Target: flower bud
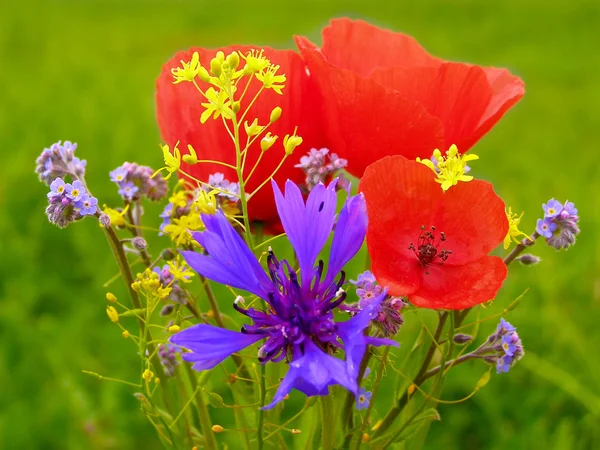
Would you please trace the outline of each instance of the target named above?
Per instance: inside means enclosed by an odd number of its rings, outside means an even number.
[[[234,51],[235,52],[233,52],[227,56],[226,60],[231,68],[233,70],[234,70],[238,67],[240,60],[238,53]]]
[[[521,264],[526,265],[533,265],[538,264],[541,260],[541,258],[531,254],[526,254],[517,258],[516,260],[520,262]]]
[[[217,58],[213,58],[210,62],[210,68],[211,72],[215,77],[219,77],[220,76],[222,71],[221,67],[221,63]]]
[[[194,146],[192,146],[188,144],[188,148],[189,154],[182,157],[182,160],[186,163],[192,165],[197,163],[198,159],[195,151],[193,147]]]
[[[208,392],[208,399],[210,404],[215,408],[222,408],[224,405],[224,401],[222,397],[218,394],[214,392],[210,392],[209,394]]]
[[[170,325],[172,326],[168,327],[168,331],[171,333],[176,333],[180,331],[181,330],[179,326],[177,325]]]
[[[216,59],[221,63],[223,63],[225,59],[225,56],[223,51],[218,51],[216,54],[215,59]]]
[[[455,335],[454,335],[453,339],[455,343],[459,344],[463,344],[468,342],[472,340],[472,336],[465,334],[459,333]]]
[[[301,434],[301,430],[299,429],[291,429],[291,433],[295,435]]]
[[[370,437],[369,434],[365,433],[362,436],[362,441],[363,443],[367,443],[370,441]]]
[[[117,301],[117,297],[112,293],[111,292],[107,292],[106,294],[106,298],[109,302],[114,303]]]
[[[279,136],[272,136],[270,132],[268,132],[266,136],[261,139],[261,143],[260,143],[262,151],[266,151],[271,147],[273,146],[276,141],[278,137]]]
[[[147,249],[147,244],[146,240],[141,237],[136,237],[132,239],[132,243],[134,248],[139,251],[143,251]]]
[[[296,147],[300,145],[303,141],[303,139],[295,134],[296,130],[295,130],[293,135],[286,135],[283,141],[284,148],[287,155],[291,155],[294,151]]]
[[[237,114],[240,110],[241,109],[241,105],[239,101],[235,101],[232,105],[232,111]]]
[[[119,321],[119,315],[115,308],[111,306],[108,306],[106,310],[107,315],[111,321],[111,322],[116,323]]]
[[[175,258],[176,257],[176,253],[171,249],[167,248],[161,252],[161,258],[166,261],[169,261]]]
[[[122,332],[122,336],[125,338],[129,338],[130,336],[130,335],[129,331],[125,330]]]
[[[220,425],[213,425],[211,428],[214,433],[220,433],[224,431],[225,429]]]
[[[282,109],[278,106],[272,110],[272,111],[270,115],[270,122],[273,123],[278,120],[281,116],[282,112]]]
[[[160,312],[161,317],[162,316],[166,316],[170,315],[173,311],[174,309],[174,305],[170,304],[168,304],[164,306]]]
[[[198,70],[198,77],[204,82],[209,82],[210,80],[210,75],[206,69],[206,68],[203,67],[201,65]]]
[[[107,214],[103,213],[102,212],[99,216],[99,222],[102,227],[107,228],[110,226],[111,222],[110,218]]]
[[[137,292],[140,292],[141,288],[141,283],[138,281],[136,281],[132,283],[131,286],[132,289]]]
[[[153,380],[154,376],[154,373],[148,369],[147,369],[143,372],[142,376],[144,380],[148,383],[149,383]]]
[[[264,127],[258,125],[258,120],[256,117],[250,125],[247,120],[244,122],[244,126],[246,133],[249,137],[255,136],[261,133]]]

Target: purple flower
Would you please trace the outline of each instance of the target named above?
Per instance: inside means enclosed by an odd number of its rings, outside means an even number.
[[[160,230],[159,236],[160,235],[162,235],[166,226],[171,223],[171,218],[173,211],[173,205],[172,203],[168,203],[164,208],[162,213],[158,216],[163,219],[163,221],[159,228]]]
[[[65,194],[66,186],[65,181],[61,178],[56,178],[50,185],[50,186],[51,191],[46,196],[50,199],[61,197]]]
[[[573,202],[566,201],[564,207],[562,214],[566,213],[566,215],[575,216],[577,216],[578,212]]]
[[[356,397],[356,407],[359,411],[360,410],[368,408],[372,396],[372,392],[368,392],[365,388],[361,387],[358,392],[358,393]]]
[[[513,326],[503,318],[501,318],[499,325],[498,325],[496,333],[503,334],[512,332],[516,330],[517,329]]]
[[[368,270],[358,275],[357,280],[350,280],[350,283],[354,285],[358,288],[364,288],[367,283],[371,283],[372,284],[376,283],[376,281],[375,277],[372,273],[372,272]]]
[[[75,179],[84,177],[85,171],[86,161],[78,158],[73,155],[78,145],[67,140],[63,145],[60,141],[47,148],[45,148],[36,160],[36,167],[35,171],[38,175],[41,181],[49,185],[56,178],[63,178],[68,175]]]
[[[306,176],[305,182],[307,191],[312,190],[317,184],[322,183],[333,177],[338,172],[347,166],[347,160],[339,158],[337,154],[333,154],[329,155],[329,151],[327,148],[317,149],[313,148],[307,155],[301,157],[300,163],[294,166],[300,168],[305,172]],[[342,176],[338,176],[337,190],[346,189],[349,185],[349,181]]]
[[[563,209],[563,205],[555,199],[551,199],[547,203],[542,205],[542,207],[544,211],[544,217],[547,218],[551,218],[555,217],[560,214],[560,213]]]
[[[132,182],[125,182],[120,185],[120,188],[118,192],[122,197],[128,200],[132,200],[137,192],[139,191],[139,188]]]
[[[98,200],[94,197],[87,194],[84,194],[81,199],[76,205],[79,209],[79,213],[83,216],[88,215],[93,215],[97,212],[98,208],[97,209]]]
[[[81,200],[82,196],[86,194],[87,192],[83,184],[79,180],[75,180],[72,184],[66,184],[65,187],[66,197],[74,202],[78,202]]]
[[[231,355],[259,341],[264,341],[258,351],[258,358],[261,363],[276,362],[289,358],[289,369],[267,409],[279,402],[294,388],[308,395],[326,395],[330,385],[339,384],[357,395],[357,379],[360,363],[368,345],[393,345],[394,341],[371,338],[363,334],[375,314],[375,309],[385,296],[385,291],[367,307],[346,322],[335,322],[333,311],[347,298],[342,286],[346,278],[342,268],[358,251],[365,237],[367,222],[365,203],[362,195],[348,198],[340,213],[336,224],[326,274],[322,260],[317,264],[318,256],[329,237],[336,219],[336,180],[327,187],[317,184],[304,203],[299,187],[289,180],[285,186],[285,196],[272,181],[277,207],[286,234],[294,249],[300,267],[299,276],[286,260],[278,260],[271,250],[267,256],[267,274],[255,256],[222,213],[201,216],[207,231],[193,234],[209,256],[187,251],[182,253],[188,264],[206,278],[256,295],[267,303],[266,309],[243,308],[237,301],[233,305],[236,310],[250,319],[251,323],[243,326],[241,333],[202,324],[191,327],[178,333],[170,341],[191,351],[183,354],[183,359],[194,363],[193,369],[206,370],[215,366]],[[336,347],[345,351],[345,362],[330,355]]]
[[[122,166],[120,166],[109,173],[111,181],[115,182],[116,183],[120,183],[124,182],[128,174],[128,172],[126,168]]]
[[[502,318],[496,330],[487,340],[485,344],[475,351],[481,356],[479,357],[484,357],[489,363],[496,363],[497,373],[508,372],[513,365],[524,356],[524,351],[523,346],[515,327]]]
[[[181,350],[180,348],[172,344],[168,343],[166,344],[160,344],[158,347],[158,352],[159,360],[163,368],[165,375],[170,377],[174,375],[176,367],[179,366],[176,356]]]
[[[557,225],[550,219],[538,219],[537,221],[536,230],[538,234],[542,236],[547,238],[551,238],[553,234],[557,227]]]
[[[239,200],[239,192],[240,194],[239,184],[231,182],[226,179],[225,178],[223,173],[217,172],[209,176],[208,183],[209,186],[204,186],[205,191],[209,191],[213,188],[221,191],[217,193],[217,198],[226,199],[235,202]]]
[[[510,369],[513,362],[513,358],[508,355],[506,355],[499,358],[498,359],[496,364],[497,372],[498,374],[503,373],[507,373]]]

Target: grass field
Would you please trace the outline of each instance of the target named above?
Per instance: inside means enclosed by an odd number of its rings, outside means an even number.
[[[153,432],[127,388],[84,377],[81,368],[130,379],[138,368],[134,346],[128,347],[104,314],[104,284],[117,270],[97,225],[90,220],[62,231],[48,224],[44,214],[46,188],[34,177],[34,160],[41,150],[59,139],[79,142],[78,155],[88,160],[87,180],[102,203],[116,202],[118,196],[106,173],[126,160],[157,166],[161,163],[153,100],[154,82],[163,63],[177,50],[194,45],[208,47],[236,43],[293,47],[292,34],[302,34],[318,41],[319,30],[332,16],[359,17],[415,36],[431,53],[444,58],[508,68],[526,81],[526,97],[476,146],[478,175],[493,182],[501,196],[516,210],[525,210],[524,229],[533,229],[543,203],[551,197],[573,200],[580,211],[582,232],[576,246],[564,254],[542,247],[534,249],[544,260],[538,267],[510,267],[512,272],[493,309],[499,311],[527,288],[531,289],[508,319],[517,326],[529,354],[508,374],[497,376],[471,401],[439,409],[443,421],[432,426],[427,449],[588,449],[600,447],[600,251],[600,173],[598,160],[600,111],[600,53],[598,49],[600,2],[517,1],[412,2],[333,0],[303,2],[221,1],[84,1],[8,2],[0,15],[1,86],[0,133],[3,158],[0,192],[0,449],[159,449]],[[455,399],[468,395],[481,373],[481,366],[463,366],[451,375],[445,397]]]

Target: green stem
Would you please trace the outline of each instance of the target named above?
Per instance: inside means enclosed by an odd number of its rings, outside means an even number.
[[[343,426],[346,431],[354,429],[353,411],[354,412],[355,397],[353,393],[349,391],[347,391],[345,400],[343,408],[342,421]],[[357,385],[359,388],[364,376],[364,375],[372,354],[368,346],[365,354],[361,362],[357,379]],[[351,439],[352,435],[349,432],[349,438]],[[348,436],[345,438],[348,439]]]
[[[198,387],[197,379],[189,364],[184,364],[191,384],[192,389],[195,393],[196,405],[198,412],[199,419],[203,435],[205,439],[205,448],[211,450],[217,450],[217,444],[215,436],[212,430],[212,425],[207,407],[202,396],[202,391]]]
[[[527,248],[533,245],[536,241],[538,237],[540,237],[539,233],[535,230],[531,237],[532,241],[527,238],[523,239],[523,241],[515,247],[511,253],[504,259],[504,263],[508,266],[511,262],[515,260],[520,253],[521,253]]]
[[[439,316],[439,321],[429,348],[424,360],[413,382],[416,386],[420,386],[425,381],[424,376],[434,355],[438,345],[438,342],[448,317],[448,312],[441,312]],[[409,399],[408,388],[388,412],[374,434],[374,437],[381,436],[392,424],[402,411],[407,404]]]
[[[334,412],[332,395],[328,394],[320,397],[321,414],[322,424],[322,450],[332,450],[334,447]]]
[[[265,372],[265,365],[261,363],[260,368],[260,378],[259,382],[260,390],[260,407],[258,415],[257,440],[257,445],[258,450],[263,450],[264,440],[263,434],[264,426],[264,418],[265,412],[263,408],[266,402],[266,395]]]
[[[239,125],[235,114],[232,119],[234,132],[234,143],[236,155],[236,169],[240,191],[240,201],[245,228],[245,235],[246,241],[251,250],[253,250],[252,234],[250,228],[250,221],[248,213],[248,198],[246,198],[246,184],[244,180],[242,161],[242,154],[240,146],[239,133]]]

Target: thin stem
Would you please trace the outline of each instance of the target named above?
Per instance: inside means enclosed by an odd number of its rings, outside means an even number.
[[[475,352],[471,352],[460,357],[446,362],[443,367],[444,369],[455,366],[462,363],[470,360],[479,358],[480,356]],[[440,365],[426,372],[423,376],[423,380],[426,380],[434,376],[441,371],[442,365]]]
[[[261,150],[260,154],[259,156],[253,167],[250,172],[246,178],[245,182],[247,183],[251,178],[257,168],[258,167],[263,156],[266,152]]]
[[[233,165],[219,161],[213,160],[197,160],[196,164],[197,163],[206,163],[215,164],[227,167],[234,170],[237,169]]]
[[[267,177],[265,181],[258,186],[250,195],[249,193],[248,200],[249,200],[268,183],[279,170],[289,155],[286,154],[282,159],[278,165],[269,177]]]
[[[319,402],[321,407],[322,431],[322,450],[332,450],[334,447],[334,415],[333,400],[330,394],[320,397]]]
[[[134,237],[141,237],[141,231],[139,228],[140,224],[136,221],[133,213],[133,209],[137,208],[137,204],[132,207],[130,203],[130,207],[127,210],[127,214],[129,221],[133,226],[128,226],[129,231],[131,232]],[[152,263],[151,259],[149,255],[145,249],[143,250],[139,250],[139,253],[146,267],[151,267]]]
[[[201,427],[205,440],[205,449],[216,450],[217,448],[217,444],[215,436],[212,430],[212,425],[207,407],[202,396],[202,391],[198,387],[197,379],[189,364],[184,364],[191,384],[192,389],[195,393],[196,405],[198,412],[199,419]]]
[[[263,407],[265,406],[266,398],[265,373],[265,365],[261,363],[260,368],[259,382],[260,390],[260,407],[258,415],[257,440],[258,450],[262,450],[264,442],[263,436],[264,424],[264,411]]]
[[[532,235],[532,239],[525,238],[521,243],[517,245],[509,255],[504,259],[504,263],[508,266],[511,262],[515,260],[520,253],[521,253],[527,248],[531,246],[536,243],[537,238],[541,236],[536,230]]]
[[[445,324],[448,318],[448,312],[440,312],[438,324],[433,336],[433,338],[424,360],[413,382],[414,385],[419,386],[425,381],[424,375],[425,375],[437,348],[439,339],[443,330]],[[376,431],[373,437],[377,437],[383,434],[392,424],[402,411],[407,404],[409,399],[408,388],[389,411]]]
[[[343,412],[341,417],[343,426],[345,430],[351,430],[354,426],[354,419],[353,415],[354,409],[355,397],[353,393],[349,391],[347,391],[345,400],[343,408],[342,407]],[[359,388],[364,376],[364,375],[372,354],[368,346],[361,362],[357,379],[357,385]],[[351,433],[350,438],[351,440]]]

